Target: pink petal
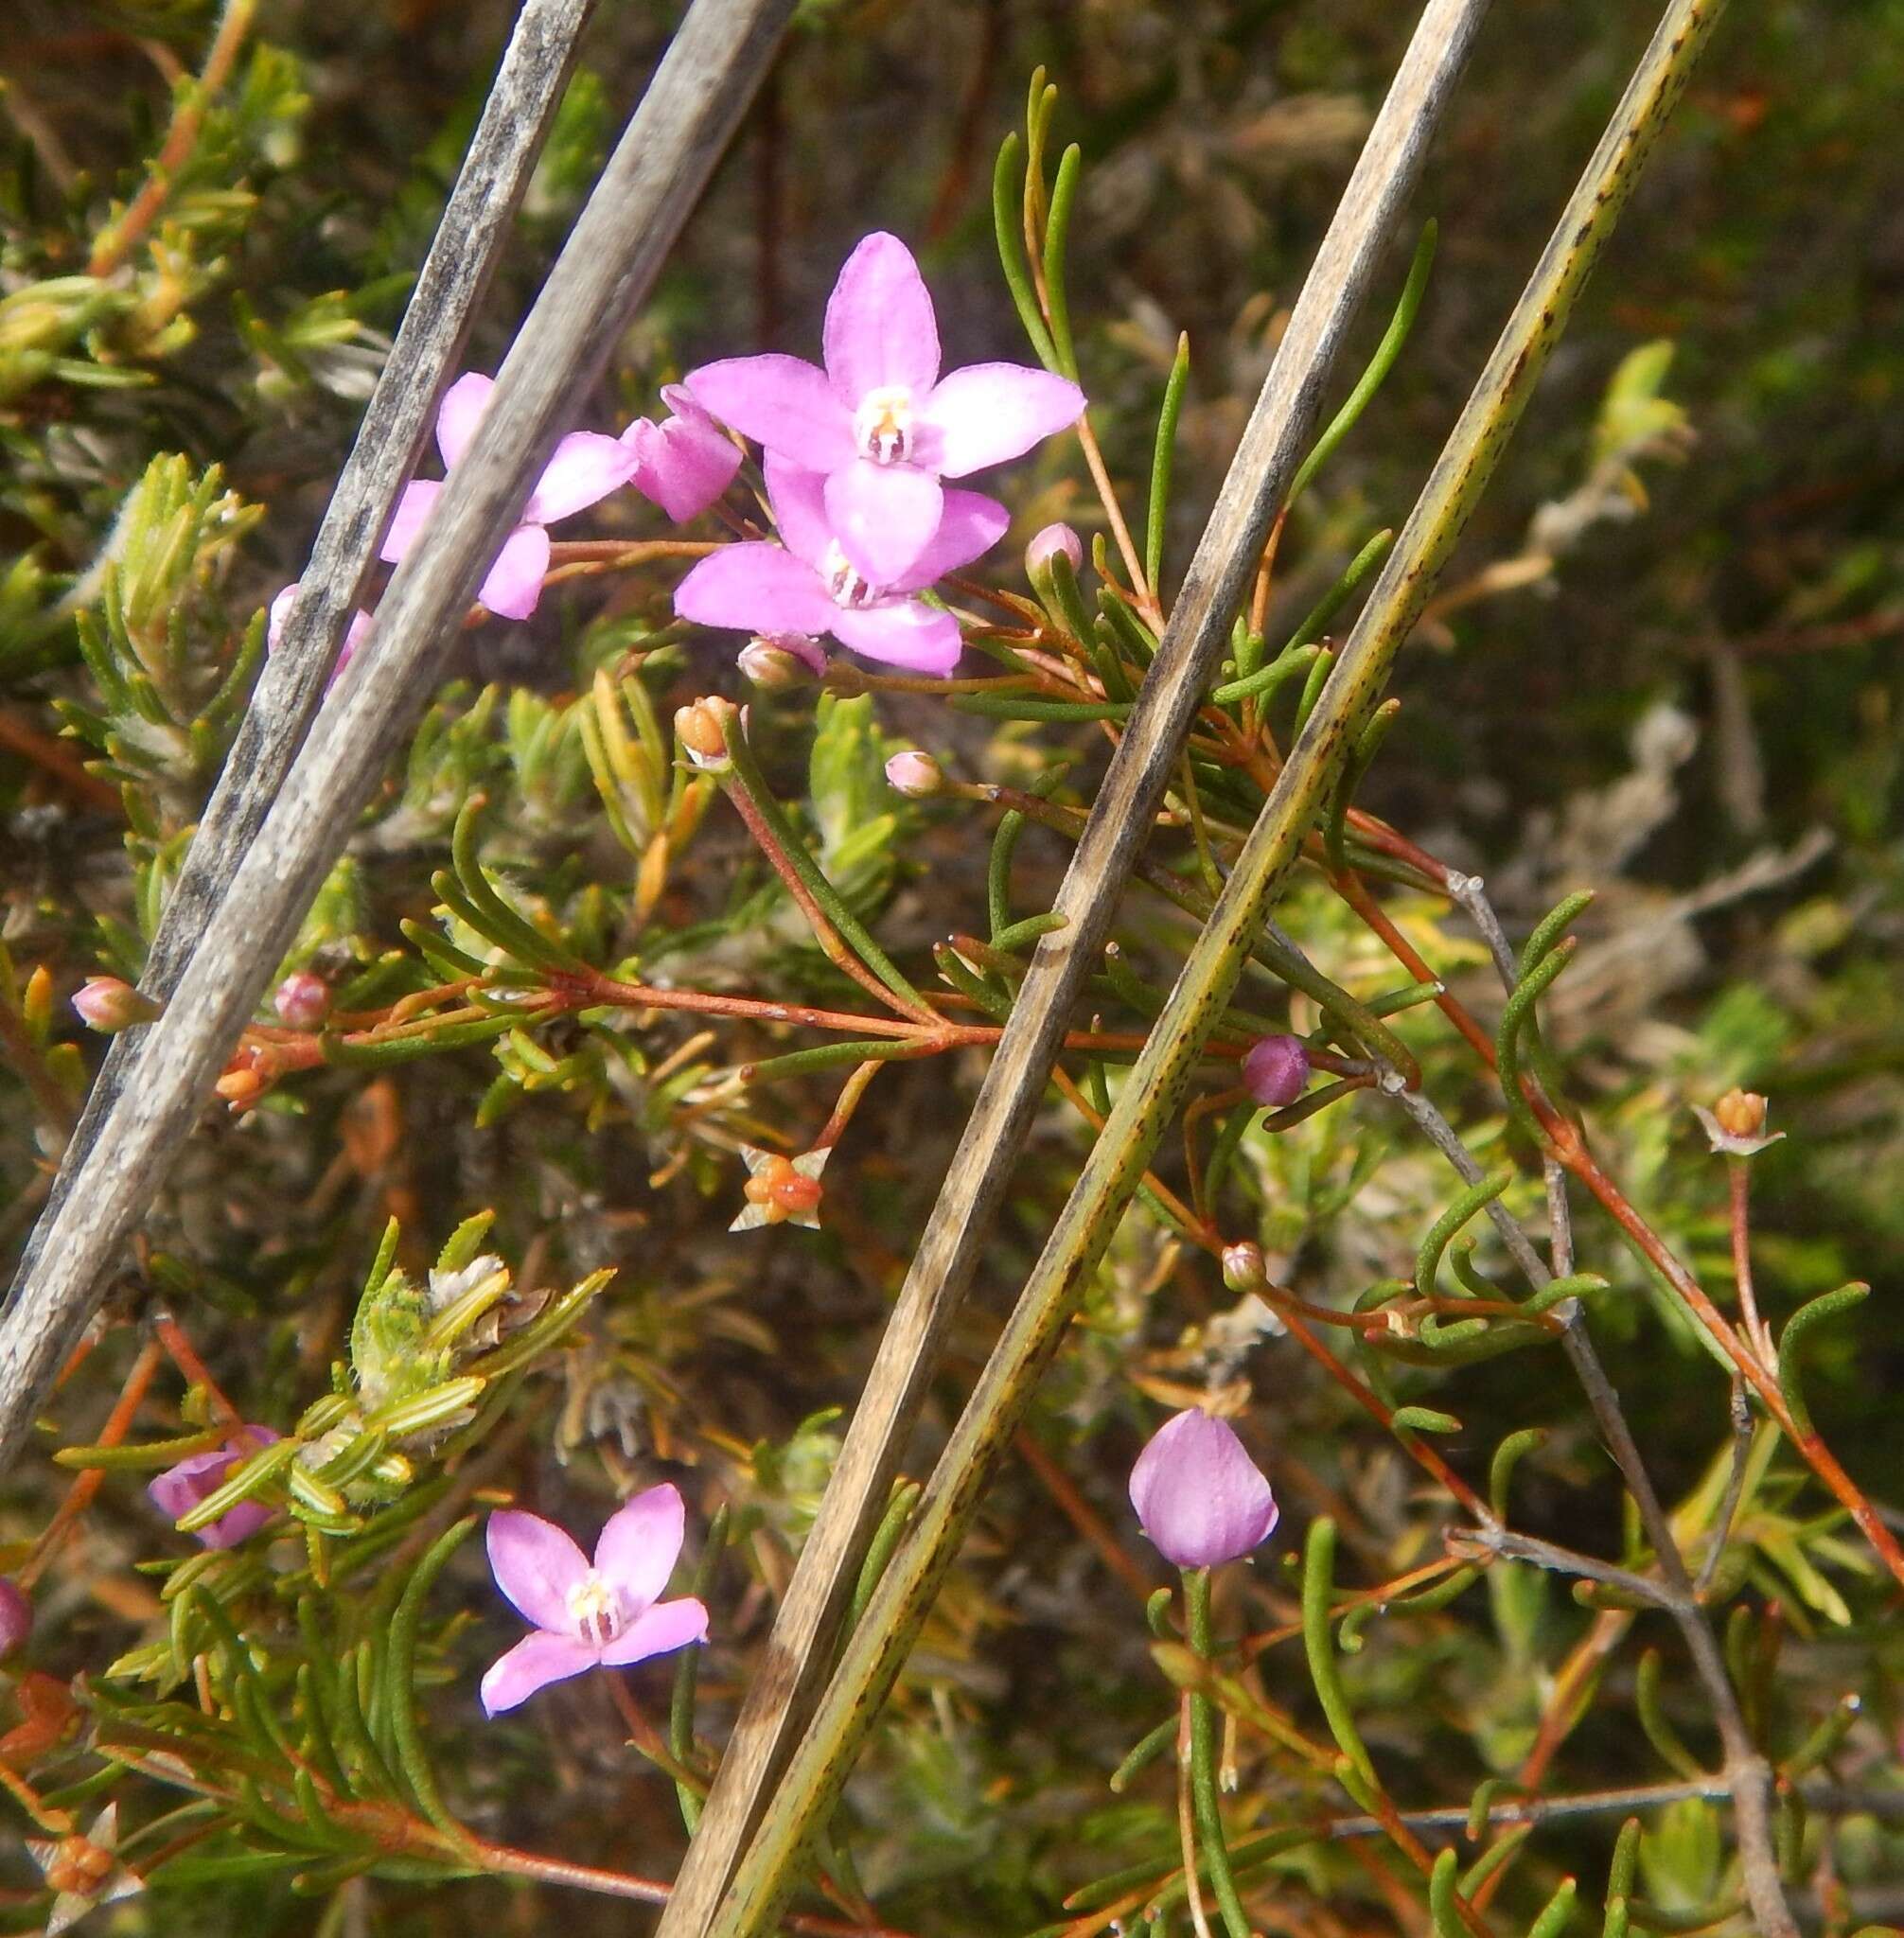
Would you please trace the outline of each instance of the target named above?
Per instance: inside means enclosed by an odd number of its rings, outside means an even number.
[[[353,614],[330,677],[332,684],[342,675],[369,634],[373,622],[373,615],[361,609]]]
[[[970,563],[996,544],[1010,524],[1010,514],[1001,503],[982,494],[954,488],[943,491],[943,511],[937,528],[910,568],[890,586],[894,592],[921,590],[944,573]]]
[[[851,409],[871,390],[882,386],[903,386],[923,398],[939,375],[940,347],[932,301],[910,253],[896,237],[877,231],[862,239],[843,267],[828,303],[823,334],[825,369],[837,397]]]
[[[963,645],[957,623],[951,615],[913,600],[890,601],[858,610],[834,608],[829,629],[843,643],[865,658],[935,676],[948,676],[958,662]]]
[[[767,501],[783,543],[795,556],[820,567],[836,536],[825,502],[826,474],[770,452],[764,459],[763,470]]]
[[[631,482],[677,522],[684,522],[703,512],[724,494],[742,465],[742,453],[682,386],[665,386],[661,394],[674,414],[658,426],[640,419],[624,433],[624,441],[632,447],[637,462]]]
[[[539,1631],[532,1632],[491,1665],[481,1681],[480,1693],[485,1715],[492,1718],[517,1707],[543,1686],[582,1673],[601,1662],[597,1647],[570,1637]]]
[[[665,1588],[679,1558],[684,1536],[684,1505],[677,1488],[663,1483],[631,1498],[606,1524],[595,1546],[594,1566],[599,1577],[620,1591],[630,1612],[656,1602]]]
[[[943,476],[958,477],[1019,456],[1045,438],[1075,422],[1085,406],[1084,395],[1076,384],[1046,371],[1001,362],[965,366],[949,374],[932,392],[920,415],[934,434],[930,453]]]
[[[849,561],[875,586],[891,586],[911,567],[939,527],[943,493],[936,476],[909,465],[880,466],[862,458],[826,478],[823,502],[829,522]]]
[[[684,384],[693,398],[716,418],[771,451],[827,471],[850,462],[855,454],[851,411],[835,395],[823,372],[804,360],[770,354],[714,362],[688,375]]]
[[[633,453],[620,440],[592,432],[574,432],[561,438],[523,512],[523,523],[552,525],[601,501],[628,482],[634,467]]]
[[[1279,1513],[1268,1481],[1255,1466],[1232,1427],[1196,1408],[1175,1416],[1146,1446],[1131,1471],[1130,1495],[1145,1532],[1166,1559],[1181,1567],[1205,1567],[1242,1557],[1261,1542],[1275,1527]]]
[[[471,373],[460,377],[444,395],[437,415],[436,432],[438,448],[447,468],[455,465],[468,448],[494,389],[494,379],[481,374]]]
[[[522,524],[512,531],[485,579],[479,592],[479,602],[492,613],[517,620],[526,620],[536,609],[550,559],[550,541],[546,530],[539,524]]]
[[[400,496],[390,525],[379,549],[379,557],[389,563],[398,563],[413,546],[443,488],[441,482],[418,481],[407,484]]]
[[[274,650],[279,643],[299,589],[298,583],[292,582],[274,595],[269,606],[266,640],[267,650]]]
[[[677,587],[674,604],[678,615],[700,624],[771,635],[787,632],[817,633],[829,629],[837,612],[814,569],[777,545],[763,541],[726,546],[698,562]]]
[[[590,1564],[582,1550],[564,1530],[545,1519],[521,1510],[498,1510],[490,1515],[485,1535],[489,1561],[498,1588],[521,1615],[538,1629],[564,1634],[573,1630],[574,1619],[569,1607],[569,1593],[588,1576]]]
[[[621,1634],[603,1647],[600,1660],[608,1666],[624,1666],[705,1640],[709,1619],[708,1611],[700,1601],[691,1598],[679,1598],[650,1607]]]
[[[174,1523],[214,1492],[241,1462],[282,1437],[274,1429],[259,1424],[248,1423],[242,1440],[190,1456],[159,1474],[147,1486],[148,1496]],[[196,1533],[193,1537],[208,1549],[226,1549],[248,1538],[271,1520],[273,1509],[264,1504],[247,1500]]]

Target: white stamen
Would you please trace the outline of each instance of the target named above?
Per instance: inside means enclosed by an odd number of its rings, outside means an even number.
[[[914,416],[911,390],[904,385],[876,386],[865,394],[855,414],[854,430],[855,446],[861,455],[879,465],[889,465],[908,461],[912,453]]]
[[[830,595],[837,605],[848,609],[860,609],[875,603],[883,594],[850,563],[837,540],[834,540],[829,546],[820,563],[820,571]]]
[[[620,1591],[591,1569],[567,1594],[567,1602],[578,1637],[599,1647],[612,1641],[622,1632],[626,1617]]]

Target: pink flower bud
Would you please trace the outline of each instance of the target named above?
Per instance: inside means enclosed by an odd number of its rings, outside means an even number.
[[[1259,1290],[1267,1282],[1266,1262],[1261,1246],[1253,1241],[1242,1241],[1225,1246],[1221,1259],[1222,1276],[1226,1288],[1239,1294]]]
[[[1241,1060],[1243,1085],[1258,1103],[1274,1108],[1290,1104],[1301,1095],[1309,1081],[1311,1066],[1307,1049],[1297,1037],[1280,1033],[1260,1039]]]
[[[738,665],[745,678],[765,691],[786,691],[807,685],[826,672],[826,657],[816,640],[800,634],[778,634],[754,638],[739,652]]]
[[[1043,528],[1033,536],[1027,548],[1026,562],[1028,573],[1035,573],[1060,553],[1067,559],[1074,573],[1082,570],[1084,555],[1082,540],[1075,530],[1064,522],[1055,522]]]
[[[1279,1514],[1268,1481],[1250,1459],[1239,1436],[1227,1423],[1195,1408],[1170,1420],[1144,1448],[1132,1471],[1129,1494],[1144,1532],[1166,1559],[1181,1568],[1208,1567],[1245,1556],[1269,1537]]]
[[[321,978],[309,971],[299,971],[288,976],[273,993],[273,1005],[279,1018],[288,1026],[303,1030],[314,1029],[324,1019],[330,1006],[330,990]]]
[[[160,1006],[118,977],[97,977],[90,978],[72,998],[74,1010],[90,1028],[102,1033],[115,1033],[132,1026],[152,1021],[160,1014]]]
[[[886,763],[885,771],[889,784],[898,793],[909,799],[927,799],[941,792],[944,785],[944,775],[940,764],[930,755],[921,750],[911,749],[893,754]]]
[[[190,1456],[156,1476],[146,1489],[154,1506],[174,1522],[220,1489],[234,1469],[283,1436],[268,1426],[248,1423],[230,1445]],[[260,1502],[248,1500],[238,1504],[208,1525],[197,1530],[195,1537],[205,1548],[227,1549],[256,1532],[271,1519],[272,1509]]]
[[[33,1625],[32,1606],[26,1595],[10,1577],[0,1577],[0,1658],[9,1657],[26,1642]]]

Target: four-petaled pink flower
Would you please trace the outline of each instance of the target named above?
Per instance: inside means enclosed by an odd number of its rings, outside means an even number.
[[[630,483],[677,523],[686,522],[707,509],[724,494],[743,463],[742,452],[682,385],[668,385],[660,394],[672,414],[659,425],[642,418],[629,425],[619,441],[632,457]]]
[[[149,1498],[174,1523],[222,1486],[232,1470],[283,1436],[272,1428],[256,1423],[246,1425],[233,1444],[190,1456],[156,1476],[148,1486]],[[195,1538],[208,1549],[228,1549],[259,1530],[272,1518],[272,1508],[257,1501],[244,1501],[203,1528],[195,1531]]]
[[[866,582],[886,587],[927,584],[919,563],[938,534],[948,501],[940,484],[1011,460],[1078,419],[1086,401],[1076,384],[1042,370],[1001,362],[968,365],[940,379],[940,341],[932,301],[909,250],[892,235],[876,232],[861,240],[841,271],[826,308],[823,337],[825,369],[792,356],[767,355],[721,361],[690,373],[685,386],[699,404],[774,455],[823,475],[827,522],[851,566]]]
[[[479,590],[479,602],[492,612],[520,621],[536,610],[551,555],[546,528],[599,502],[631,480],[638,459],[633,447],[603,434],[574,432],[559,441],[525,508],[521,521],[508,536]],[[437,415],[437,442],[446,468],[452,468],[469,446],[495,385],[490,378],[472,373],[460,377],[445,395]],[[406,485],[379,555],[397,563],[411,549],[444,485],[419,480]]]
[[[773,636],[831,634],[866,658],[933,675],[948,675],[958,661],[962,642],[952,615],[910,596],[946,572],[970,562],[998,541],[1010,520],[1003,506],[983,495],[957,489],[944,492],[936,530],[907,570],[885,581],[871,580],[855,565],[830,516],[823,476],[770,452],[764,464],[767,496],[784,543],[748,542],[726,546],[698,562],[676,589],[675,611],[695,622]]]
[[[1129,1493],[1145,1533],[1167,1559],[1183,1568],[1208,1567],[1244,1556],[1264,1541],[1276,1526],[1279,1512],[1267,1479],[1255,1466],[1235,1431],[1225,1422],[1195,1408],[1173,1417],[1147,1444],[1133,1468]]]
[[[534,1630],[489,1668],[481,1683],[481,1700],[490,1718],[515,1708],[539,1688],[599,1665],[623,1666],[706,1639],[709,1612],[697,1598],[660,1599],[679,1554],[684,1533],[684,1506],[678,1489],[664,1483],[633,1497],[606,1523],[596,1545],[592,1565],[565,1530],[524,1510],[503,1510],[491,1514],[486,1532],[488,1558],[498,1587]]]

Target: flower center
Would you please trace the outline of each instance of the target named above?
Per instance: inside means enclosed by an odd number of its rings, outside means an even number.
[[[626,1624],[626,1611],[620,1591],[591,1569],[584,1578],[568,1592],[567,1603],[580,1638],[597,1646],[607,1645],[621,1633]]]
[[[881,591],[854,568],[836,539],[829,546],[820,563],[820,571],[830,595],[837,606],[850,609],[857,609],[873,605],[882,596]]]
[[[878,464],[887,465],[908,461],[912,453],[914,416],[911,389],[903,385],[884,385],[868,390],[855,411],[854,424],[855,445],[861,455]]]

